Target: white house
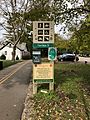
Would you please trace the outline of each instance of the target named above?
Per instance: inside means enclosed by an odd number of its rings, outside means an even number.
[[[6,42],[6,43],[2,45],[1,43],[0,48],[0,57],[3,53],[6,57],[6,60],[12,60],[12,57],[13,45],[11,42]],[[18,55],[19,59],[22,59],[22,54],[25,52],[27,52],[26,43],[21,43],[23,44],[18,44],[16,47],[16,54],[15,59]]]

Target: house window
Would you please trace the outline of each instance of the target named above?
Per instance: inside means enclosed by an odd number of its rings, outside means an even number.
[[[7,51],[5,51],[5,55],[7,55]]]

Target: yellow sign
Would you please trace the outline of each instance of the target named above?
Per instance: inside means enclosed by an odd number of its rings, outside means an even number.
[[[33,79],[53,79],[54,74],[53,69],[54,71],[54,67],[53,63],[43,63],[41,64],[33,64]]]

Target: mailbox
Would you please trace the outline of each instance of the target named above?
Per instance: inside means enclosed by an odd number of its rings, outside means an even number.
[[[36,64],[40,64],[41,62],[41,51],[33,51],[32,54],[33,63]]]

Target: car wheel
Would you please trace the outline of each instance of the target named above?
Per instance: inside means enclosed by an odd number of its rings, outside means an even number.
[[[60,60],[63,61],[63,59]]]

